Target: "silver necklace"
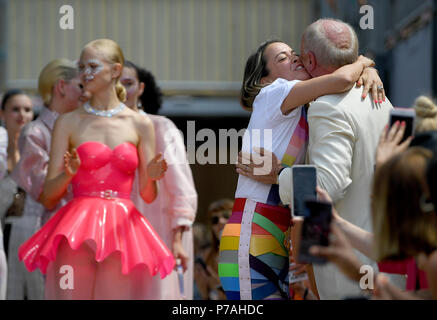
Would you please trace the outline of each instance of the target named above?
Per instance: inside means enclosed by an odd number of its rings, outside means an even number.
[[[126,107],[124,103],[120,103],[120,105],[115,108],[108,110],[97,110],[91,107],[91,106],[88,101],[83,105],[84,107],[84,109],[87,113],[92,114],[103,117],[112,117],[117,114],[119,113]]]

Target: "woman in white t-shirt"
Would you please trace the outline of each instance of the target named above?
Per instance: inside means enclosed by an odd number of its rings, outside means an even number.
[[[347,91],[358,81],[365,70],[368,84],[381,82],[375,70],[367,67],[375,65],[372,60],[360,56],[355,63],[344,66],[331,74],[311,79],[297,54],[286,44],[280,41],[274,40],[263,43],[247,60],[241,92],[241,103],[244,108],[253,111],[243,141],[242,151],[249,153],[257,146],[270,151],[280,160],[282,165],[290,167],[304,162],[308,139],[308,126],[306,118],[306,104],[320,96]],[[219,275],[228,300],[288,299],[289,239],[288,235],[291,223],[290,209],[281,205],[277,184],[263,184],[240,174],[237,187],[232,215],[223,231],[220,247]],[[260,172],[269,170],[269,168],[260,168]]]

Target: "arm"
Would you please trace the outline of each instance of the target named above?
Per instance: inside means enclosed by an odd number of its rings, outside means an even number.
[[[314,100],[319,97],[324,95],[344,92],[350,89],[359,78],[365,68],[374,65],[373,61],[367,58],[360,56],[356,62],[342,67],[330,74],[298,82],[293,88],[283,102],[281,106],[281,110],[283,114],[287,114],[296,108],[309,102]]]
[[[419,294],[414,293],[405,291],[401,289],[390,283],[389,279],[384,275],[378,274],[375,279],[375,286],[374,295],[373,299],[378,300],[419,300],[423,299],[423,293]]]
[[[187,156],[183,139],[179,131],[173,123],[169,120],[164,118],[160,120],[159,124],[155,122],[155,128],[157,144],[157,150],[161,151],[168,163],[168,168],[163,179],[163,183],[165,188],[165,192],[169,195],[168,199],[171,212],[171,225],[172,229],[182,227],[186,230],[191,226],[195,219],[197,208],[197,203],[198,197],[193,178],[190,166],[187,160]]]
[[[339,216],[334,206],[332,208],[332,216],[333,220],[332,222],[336,224],[344,234],[351,245],[353,247],[371,259],[372,254],[373,234],[353,224]],[[318,187],[316,188],[319,199],[327,202],[332,203],[332,201],[327,192]]]
[[[238,161],[236,164],[236,172],[249,178],[262,183],[269,185],[274,184],[278,184],[278,178],[279,173],[283,167],[280,161],[275,154],[263,148],[258,148],[254,147],[254,153],[247,153],[239,152],[238,157]],[[255,168],[258,168],[257,174],[253,173]]]
[[[163,152],[165,159],[168,159],[168,168],[163,179],[164,189],[165,195],[167,199],[173,236],[173,253],[175,258],[180,260],[185,272],[188,266],[187,262],[189,258],[183,246],[182,239],[184,231],[188,231],[195,219],[197,208],[197,194],[194,183],[191,170],[187,160],[187,156],[183,139],[178,129],[169,119],[162,117],[152,118],[154,122],[157,145],[156,146],[158,151]]]
[[[331,233],[334,235],[333,240],[330,240],[329,246],[312,246],[309,251],[312,255],[324,257],[337,266],[342,273],[352,280],[359,282],[362,276],[360,269],[362,264],[356,256],[351,246],[342,232],[337,225],[333,224],[331,226]]]
[[[347,187],[352,183],[351,176],[352,160],[355,141],[355,134],[351,126],[342,110],[325,102],[315,101],[309,110],[308,119],[310,140],[308,151],[310,163],[317,166],[317,176],[318,184],[322,189],[326,190],[334,202],[344,197]]]
[[[7,152],[8,138],[7,131],[2,127],[0,127],[0,178],[1,180],[4,176],[6,172],[8,167],[7,164]]]
[[[64,169],[66,169],[66,162],[65,155],[68,151],[69,147],[69,142],[71,121],[67,119],[62,114],[56,121],[54,126],[51,146],[50,157],[47,174],[42,192],[40,196],[39,201],[49,210],[53,209],[59,201],[66,193],[68,185],[71,181],[75,173]]]
[[[155,156],[155,136],[153,123],[150,118],[142,116],[137,117],[137,123],[139,139],[138,151],[139,155],[139,185],[140,189],[139,191],[141,196],[146,203],[150,203],[154,201],[158,192],[157,180],[162,178],[166,169],[166,165],[165,160],[158,160],[162,157],[161,153]]]
[[[25,127],[20,135],[19,141],[20,161],[18,162],[11,175],[12,179],[22,188],[36,200],[38,200],[42,192],[45,179],[47,173],[49,158],[49,150],[48,140],[45,133],[38,123],[32,123]]]

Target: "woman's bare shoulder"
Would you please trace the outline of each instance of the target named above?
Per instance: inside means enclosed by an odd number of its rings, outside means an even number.
[[[57,127],[62,126],[63,130],[65,130],[76,127],[80,122],[80,110],[77,109],[73,110],[73,111],[59,115],[55,123],[55,127]]]
[[[145,130],[149,130],[153,129],[153,122],[148,115],[146,115],[142,113],[131,110],[132,114],[132,118],[136,125],[138,129]]]

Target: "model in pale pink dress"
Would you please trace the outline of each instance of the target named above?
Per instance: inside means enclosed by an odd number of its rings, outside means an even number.
[[[191,170],[188,162],[183,138],[174,123],[166,117],[140,111],[151,119],[155,128],[156,153],[162,153],[168,164],[167,170],[163,179],[158,182],[159,192],[154,202],[147,204],[141,199],[138,190],[137,178],[133,188],[132,199],[137,207],[150,222],[169,248],[173,248],[176,260],[180,257],[185,268],[183,279],[184,293],[180,292],[178,277],[176,270],[164,279],[154,278],[153,283],[148,289],[156,291],[155,299],[193,299],[193,274],[194,262],[192,225],[195,219],[197,207],[197,195]],[[156,85],[152,74],[144,70],[140,69],[130,62],[126,61],[121,80],[127,91],[126,105],[138,111],[137,105],[142,103],[145,111],[156,112],[160,105],[160,92]],[[175,252],[174,247],[181,244],[183,249],[182,253]],[[181,235],[181,243],[177,244],[179,235]]]

